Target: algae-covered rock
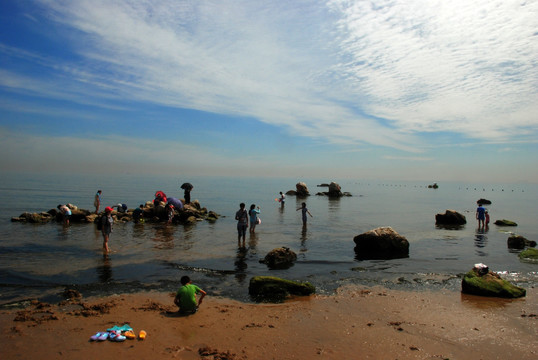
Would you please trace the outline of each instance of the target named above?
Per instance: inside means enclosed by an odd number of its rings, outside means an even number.
[[[529,248],[518,254],[520,255],[518,255],[520,259],[525,260],[530,260],[534,262],[538,262],[538,249],[533,248]]]
[[[249,293],[256,301],[271,302],[280,302],[287,298],[289,295],[303,296],[307,296],[315,293],[315,287],[308,282],[300,282],[269,276],[256,276],[251,279],[249,285]]]
[[[501,220],[496,220],[494,224],[500,226],[517,226],[517,223],[514,222],[509,220],[503,219]]]
[[[514,285],[503,279],[497,274],[490,271],[483,275],[479,274],[478,269],[474,268],[467,273],[466,273],[462,280],[462,292],[465,293],[475,295],[491,297],[514,298],[524,297],[527,294],[525,289]]]

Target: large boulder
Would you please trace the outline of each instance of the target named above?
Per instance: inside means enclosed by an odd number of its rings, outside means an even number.
[[[524,249],[527,247],[534,247],[537,245],[536,241],[529,240],[522,236],[518,235],[511,235],[507,240],[507,244],[508,248],[517,249]]]
[[[503,279],[497,274],[489,270],[484,274],[477,268],[475,267],[463,276],[462,283],[462,292],[468,294],[491,297],[512,298],[518,298],[526,295],[526,289],[514,285]]]
[[[294,262],[296,261],[297,257],[296,253],[286,247],[282,247],[280,248],[276,248],[270,251],[260,263],[265,263],[269,268],[274,269],[285,269],[293,266]]]
[[[302,182],[300,182],[296,184],[296,196],[310,196],[309,191],[307,186],[306,183]]]
[[[315,293],[315,287],[311,284],[307,282],[300,282],[283,279],[277,277],[265,276],[256,276],[251,279],[249,285],[249,293],[256,301],[273,302],[281,302],[291,295],[300,296],[307,296]]]
[[[386,259],[403,258],[409,256],[409,243],[407,239],[395,231],[390,227],[379,227],[354,237],[356,258],[360,260],[373,259]]]
[[[497,220],[493,223],[496,225],[501,226],[517,226],[517,223],[514,222],[509,220],[503,219],[501,220]]]
[[[340,185],[334,182],[332,182],[329,184],[329,188],[328,195],[331,197],[339,197],[343,196]]]
[[[466,217],[463,215],[454,210],[449,210],[447,209],[444,214],[436,214],[435,217],[437,226],[438,225],[448,225],[452,226],[457,225],[455,226],[467,224],[466,223]]]

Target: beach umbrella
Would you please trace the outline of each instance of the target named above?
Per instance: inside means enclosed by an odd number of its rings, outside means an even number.
[[[193,185],[192,184],[187,182],[188,183],[183,183],[180,188],[186,190],[191,190],[193,189]]]

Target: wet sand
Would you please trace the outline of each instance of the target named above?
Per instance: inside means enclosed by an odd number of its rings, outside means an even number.
[[[52,305],[35,302],[23,309],[0,310],[0,346],[3,359],[157,359],[436,359],[538,359],[538,290],[529,288],[525,298],[514,300],[469,296],[454,292],[411,292],[371,288],[345,287],[332,296],[316,296],[294,299],[282,304],[248,304],[222,298],[207,296],[198,313],[187,317],[180,317],[173,313],[172,294],[155,292],[112,296],[104,298],[85,298]],[[145,340],[127,340],[122,343],[89,341],[90,336],[113,326],[127,323],[137,332],[144,329],[148,334]]]

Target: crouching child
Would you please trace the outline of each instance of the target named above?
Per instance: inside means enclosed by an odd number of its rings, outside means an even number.
[[[183,276],[180,281],[182,285],[177,292],[175,297],[174,302],[179,308],[179,313],[183,315],[188,315],[196,313],[203,300],[207,293],[196,285],[192,284],[191,279],[187,276]],[[196,295],[200,295],[197,302]]]

